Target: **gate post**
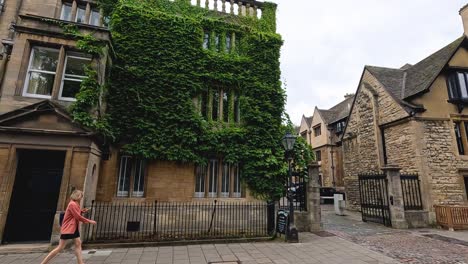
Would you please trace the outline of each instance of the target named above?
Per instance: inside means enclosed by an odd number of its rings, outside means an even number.
[[[401,168],[397,166],[388,165],[382,169],[385,174],[388,181],[387,187],[389,199],[389,204],[390,212],[392,227],[399,229],[408,229],[408,224],[405,217],[404,203],[401,184],[400,173]]]
[[[307,187],[307,205],[309,217],[310,229],[311,232],[315,232],[322,231],[323,229],[321,218],[320,194],[319,175],[319,170],[320,166],[317,162],[313,162],[308,165],[308,175],[309,179]]]

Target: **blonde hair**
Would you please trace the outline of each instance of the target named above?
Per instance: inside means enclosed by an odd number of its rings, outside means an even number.
[[[70,196],[70,199],[74,201],[78,201],[79,200],[83,197],[83,192],[80,190],[74,190]]]

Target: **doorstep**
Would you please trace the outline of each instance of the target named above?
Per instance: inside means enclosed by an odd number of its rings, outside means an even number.
[[[0,245],[0,254],[17,254],[36,253],[41,253],[48,252],[50,245],[50,243],[20,243],[18,244],[14,244]]]

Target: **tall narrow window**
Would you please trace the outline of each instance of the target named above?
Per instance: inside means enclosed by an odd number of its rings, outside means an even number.
[[[219,91],[215,89],[212,94],[212,119],[213,121],[217,121],[219,116],[219,103],[220,105]]]
[[[132,160],[130,156],[122,156],[120,162],[119,174],[118,183],[118,187],[117,196],[120,197],[128,197],[129,195],[131,173],[132,171]]]
[[[101,25],[101,16],[99,10],[95,9],[92,9],[90,13],[89,23],[90,25],[99,26]]]
[[[229,114],[229,99],[227,91],[223,91],[223,104],[222,102],[223,110],[223,120],[224,122],[228,122]]]
[[[215,39],[215,48],[218,53],[220,50],[220,35],[217,33],[216,32]]]
[[[200,108],[201,114],[204,118],[207,118],[208,116],[207,108],[208,104],[208,94],[207,92],[203,92],[201,96]]]
[[[461,98],[465,99],[468,98],[467,83],[467,82],[466,78],[465,73],[458,73],[458,75],[460,91]]]
[[[143,197],[144,195],[144,182],[145,178],[146,164],[145,160],[141,159],[136,159],[135,166],[134,182],[133,187],[134,185],[132,196],[135,197]]]
[[[209,49],[209,47],[210,33],[208,32],[204,32],[203,47],[203,49]]]
[[[315,153],[316,159],[316,161],[321,161],[321,150],[317,150]]]
[[[218,161],[216,160],[212,160],[210,161],[209,176],[209,190],[208,196],[211,197],[217,197],[218,183]]]
[[[223,171],[221,185],[221,197],[227,198],[228,196],[229,198],[230,190],[230,167],[231,167],[228,163],[224,163],[223,166]]]
[[[233,192],[232,197],[236,198],[240,198],[241,196],[241,176],[240,171],[239,164],[237,164],[233,166]]]
[[[203,198],[205,195],[205,181],[207,174],[207,166],[205,165],[200,165],[196,167],[195,192],[195,197],[199,198]]]
[[[67,55],[65,60],[64,75],[63,73],[62,83],[59,95],[59,99],[65,100],[69,100],[73,101],[76,95],[80,89],[81,83],[86,77],[85,71],[85,67],[90,64],[91,60],[90,58],[81,57],[72,53]]]
[[[460,155],[464,155],[464,149],[462,137],[461,132],[461,126],[460,128],[461,123],[457,122],[455,122],[454,125],[455,134],[457,143],[458,149]]]
[[[239,97],[238,95],[234,95],[234,121],[237,123],[241,122],[240,121],[240,104]]]
[[[62,20],[71,21],[72,19],[72,4],[70,3],[63,3],[62,6],[61,15],[60,19]]]
[[[86,7],[84,6],[78,6],[77,8],[75,22],[80,23],[85,23],[86,11]]]
[[[228,53],[231,51],[231,37],[230,33],[227,33],[226,38],[225,52]]]
[[[52,91],[56,73],[58,62],[59,54],[59,50],[54,49],[34,47],[31,52],[31,55],[25,87],[24,94],[25,95],[43,98],[50,98]]]

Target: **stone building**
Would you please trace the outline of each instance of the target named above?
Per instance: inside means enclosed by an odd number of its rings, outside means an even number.
[[[85,77],[84,67],[88,65],[98,70],[99,79],[104,80],[112,64],[113,55],[110,32],[95,0],[12,0],[1,1],[0,28],[0,38],[2,42],[0,72],[0,243],[9,243],[31,241],[56,241],[59,235],[58,216],[66,207],[70,193],[75,189],[85,190],[83,205],[88,205],[94,200],[111,202],[118,201],[190,201],[194,199],[222,198],[244,200],[250,198],[240,181],[240,169],[236,165],[228,166],[218,159],[211,160],[207,166],[197,167],[193,164],[139,159],[123,154],[119,145],[111,146],[97,133],[74,122],[68,110],[73,103],[82,81]],[[77,48],[77,39],[66,32],[68,26],[76,27],[79,34],[90,34],[107,47],[105,54],[97,58],[85,53]],[[236,14],[227,12],[224,16],[255,16],[263,3],[255,1],[230,1],[238,7]],[[217,99],[218,116],[222,116],[223,92]],[[226,12],[223,0],[223,8],[212,12]],[[277,5],[271,4],[273,16]],[[229,45],[234,45],[234,39],[229,39]],[[203,4],[196,8],[209,8]],[[34,217],[35,225],[29,224]],[[204,49],[200,42],[200,50]]]
[[[327,187],[343,187],[343,171],[342,154],[341,141],[342,133],[346,124],[354,95],[345,95],[345,100],[327,110],[315,108],[313,116],[309,117],[302,117],[299,133],[313,148],[317,162],[321,165],[320,170],[320,181],[322,186]]]
[[[433,205],[448,203],[453,204],[466,202],[468,186],[468,158],[467,154],[468,112],[465,108],[468,97],[467,69],[468,65],[468,43],[466,35],[468,31],[468,9],[465,7],[460,10],[466,34],[414,65],[407,64],[398,69],[372,66],[365,66],[355,97],[343,138],[344,166],[345,175],[344,180],[348,203],[351,208],[359,209],[358,173],[378,172],[387,165],[399,166],[402,172],[418,173],[421,181],[422,196],[424,209],[430,212],[430,219],[434,220]]]

